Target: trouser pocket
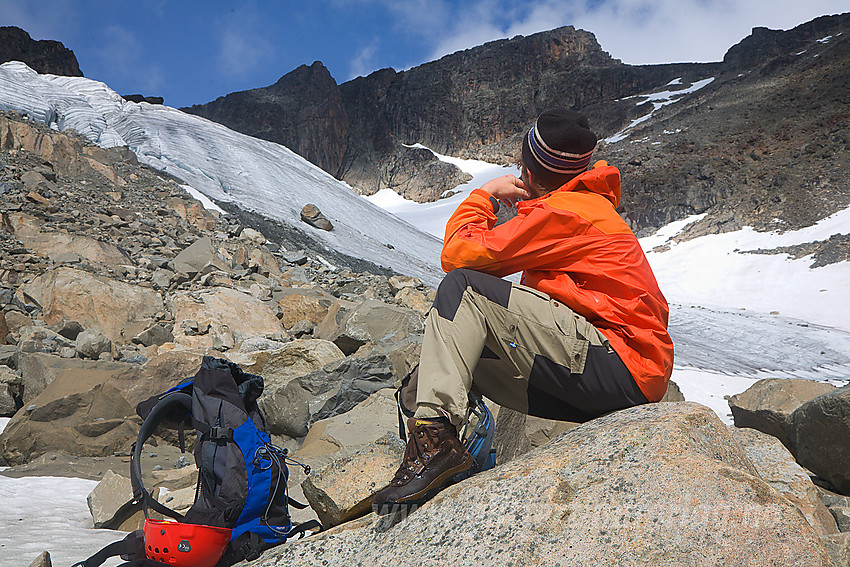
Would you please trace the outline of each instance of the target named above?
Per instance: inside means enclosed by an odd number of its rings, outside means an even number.
[[[580,324],[571,320],[572,311],[565,307],[556,308],[547,294],[522,286],[513,286],[509,310],[510,323],[507,328],[507,343],[514,348],[527,350],[526,357],[532,366],[537,355],[545,357],[551,362],[563,367],[570,373],[580,373],[584,370],[588,348],[591,343],[586,336],[586,321]]]

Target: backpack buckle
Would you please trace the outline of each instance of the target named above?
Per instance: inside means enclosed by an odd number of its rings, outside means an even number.
[[[223,439],[228,440],[232,438],[233,429],[221,427],[216,426],[211,428],[209,432],[209,438],[212,440],[218,440]]]
[[[259,545],[255,545],[251,540],[244,542],[240,547],[241,553],[246,561],[251,561],[255,560],[260,557],[261,551]]]

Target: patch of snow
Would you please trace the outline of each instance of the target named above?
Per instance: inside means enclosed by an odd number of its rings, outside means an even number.
[[[29,564],[44,550],[50,551],[52,565],[63,566],[70,565],[87,558],[102,547],[123,538],[127,533],[112,530],[92,529],[92,518],[86,502],[87,495],[97,486],[97,481],[71,478],[39,477],[10,478],[0,475],[0,542],[0,567],[16,567]],[[104,564],[108,567],[114,566],[123,562],[117,556]]]
[[[222,214],[226,214],[224,210],[219,207],[205,195],[189,185],[183,184],[181,187],[194,198],[198,200],[205,209],[218,212]]]
[[[653,106],[653,110],[646,115],[633,120],[630,124],[609,138],[604,139],[604,142],[609,144],[621,141],[628,137],[631,130],[636,126],[650,119],[657,110],[662,107],[679,101],[686,95],[697,91],[714,81],[713,77],[694,82],[691,86],[685,89],[672,91],[668,90],[642,95],[634,95],[620,100],[626,100],[636,98],[640,100],[636,103],[638,106],[647,102],[651,102]],[[675,84],[671,82],[667,85]]]
[[[831,38],[834,36],[830,35],[829,35],[815,41],[819,42],[817,43],[821,43],[823,44],[828,43]]]
[[[683,231],[685,227],[704,218],[706,213],[693,215],[677,221],[672,222],[661,228],[653,234],[647,237],[641,238],[639,241],[645,252],[663,244]]]
[[[442,240],[444,236],[446,223],[459,204],[475,189],[487,182],[503,175],[511,174],[519,177],[520,173],[519,168],[502,166],[478,160],[457,158],[436,153],[420,143],[407,146],[428,149],[440,160],[454,165],[473,176],[472,180],[453,189],[456,193],[449,197],[428,203],[419,203],[407,199],[390,189],[385,189],[364,198],[422,230]]]
[[[693,401],[704,405],[712,409],[725,424],[733,425],[731,410],[728,405],[727,397],[743,392],[755,383],[759,379],[740,376],[732,376],[710,371],[676,365],[671,378],[678,386],[686,401]]]
[[[748,227],[732,232],[705,236],[684,242],[670,242],[669,251],[652,251],[661,239],[673,236],[679,224],[669,225],[648,239],[641,239],[661,288],[669,301],[686,305],[698,305],[734,309],[744,308],[764,313],[778,312],[783,315],[850,332],[850,320],[845,316],[850,309],[850,266],[845,261],[814,269],[809,268],[813,258],[807,256],[793,260],[787,254],[747,254],[742,252],[758,249],[769,249],[828,239],[830,235],[845,232],[850,220],[850,208],[824,219],[812,226],[797,231],[775,232],[758,232]]]
[[[807,51],[808,50],[805,50],[801,51],[795,54],[798,56],[806,53]]]

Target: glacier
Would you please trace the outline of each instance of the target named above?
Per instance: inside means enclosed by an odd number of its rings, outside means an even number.
[[[103,83],[85,78],[38,74],[20,61],[0,64],[0,109],[15,111],[58,130],[73,129],[102,147],[128,146],[142,163],[172,175],[214,200],[237,205],[283,223],[308,235],[325,249],[368,261],[417,278],[435,287],[443,275],[439,265],[441,241],[362,198],[350,187],[283,146],[241,134],[208,120],[166,106],[127,102]],[[329,232],[313,228],[300,221],[300,210],[308,203],[316,204],[336,228]]]

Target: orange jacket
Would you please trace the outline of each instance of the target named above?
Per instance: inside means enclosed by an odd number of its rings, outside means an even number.
[[[487,192],[477,188],[458,208],[447,223],[441,260],[443,269],[468,268],[502,277],[523,270],[522,283],[539,290],[560,301],[584,317],[601,331],[627,367],[648,400],[657,401],[663,397],[673,366],[673,343],[667,331],[668,307],[637,239],[615,209],[620,200],[620,174],[617,168],[598,161],[593,169],[581,174],[560,188],[540,198],[518,203],[518,216],[497,227],[494,207]]]

